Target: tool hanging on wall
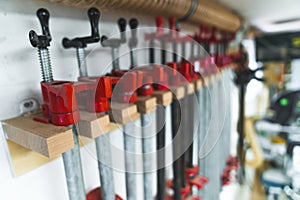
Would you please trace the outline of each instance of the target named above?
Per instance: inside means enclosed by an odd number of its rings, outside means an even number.
[[[238,173],[238,179],[240,183],[243,183],[245,178],[245,151],[246,153],[244,141],[245,137],[245,130],[244,126],[245,122],[245,96],[247,84],[253,79],[255,79],[259,81],[264,81],[264,79],[256,77],[256,73],[257,71],[264,70],[264,67],[260,68],[258,68],[255,70],[250,70],[248,64],[248,55],[244,48],[242,44],[240,44],[239,51],[239,53],[233,56],[233,60],[236,62],[238,66],[235,70],[235,84],[238,86],[239,90],[239,116],[237,129],[239,136],[238,134],[237,154],[240,164],[239,170]]]
[[[157,128],[156,145],[156,149],[158,153],[157,156],[157,162],[159,163],[163,163],[163,167],[158,167],[157,174],[157,200],[160,200],[165,199],[166,193],[166,185],[165,187],[166,179],[165,160],[165,155],[164,151],[159,151],[164,148],[165,148],[166,140],[166,108],[167,107],[163,106],[158,109],[157,108],[156,117]],[[157,17],[156,20],[156,26],[157,30],[155,36],[160,42],[161,54],[161,64],[164,65],[166,64],[166,48],[165,35],[163,35],[163,31],[162,27],[163,23],[163,18],[161,17]],[[150,59],[150,63],[155,60],[155,56],[154,53]],[[151,42],[150,40],[150,44],[151,46]],[[152,51],[151,48],[150,51]]]
[[[73,83],[65,81],[54,81],[52,73],[52,67],[48,47],[50,46],[51,38],[49,27],[49,21],[50,13],[45,9],[42,8],[37,11],[37,16],[39,19],[42,29],[43,35],[37,35],[35,31],[31,30],[29,33],[29,39],[32,46],[38,49],[43,80],[41,83],[43,98],[43,118],[35,118],[35,120],[46,123],[51,123],[58,126],[68,126],[72,128],[74,140],[74,148],[62,154],[67,182],[69,198],[71,200],[85,200],[85,190],[81,165],[80,150],[78,138],[78,133],[75,125],[79,120],[79,116]]]
[[[151,132],[152,128],[148,126],[149,119],[155,119],[154,112],[148,113],[141,113],[142,138],[142,142],[143,164],[143,180],[144,196],[144,200],[152,200],[153,198],[152,183],[153,185],[152,174],[147,171],[151,168],[152,160],[148,156],[152,151],[152,146],[153,142],[151,137],[149,137]],[[138,42],[137,32],[138,28],[138,20],[134,18],[129,21],[129,25],[131,30],[131,37],[129,41],[130,56],[131,68],[138,73],[138,78],[142,83],[140,84],[142,87],[138,89],[138,93],[140,97],[149,97],[153,95],[153,89],[152,85],[153,81],[152,74],[145,72],[145,69],[139,70],[137,66],[137,56],[136,49]]]
[[[165,184],[166,180],[165,167],[165,153],[164,149],[165,145],[165,116],[166,104],[161,104],[156,111],[156,128],[157,126],[156,133],[157,133],[156,138],[157,163],[157,191],[156,200],[164,200],[166,193],[166,188]],[[165,44],[163,36],[162,23],[162,18],[157,16],[156,21],[156,32],[147,34],[145,36],[145,40],[149,42],[149,65],[155,64],[155,51],[154,44],[155,40],[159,40],[161,43],[161,55],[162,63],[165,63]],[[156,66],[154,69],[154,89],[159,92],[164,92],[168,90],[167,78],[164,72],[162,67]]]
[[[98,94],[104,94],[100,96],[101,104],[95,108],[95,112],[99,115],[107,113],[109,111],[110,107],[108,100],[112,95],[111,81],[109,77],[94,77],[88,78],[88,73],[86,64],[86,60],[85,49],[87,45],[92,43],[96,43],[100,41],[100,37],[99,33],[98,26],[100,15],[99,9],[94,8],[90,8],[87,12],[91,26],[91,35],[84,37],[78,37],[73,39],[63,38],[62,44],[64,48],[76,48],[77,57],[80,77],[78,79],[79,82],[96,82],[96,85],[99,85],[91,96],[90,103],[97,98]],[[112,167],[111,164],[111,157],[110,142],[109,132],[95,138],[95,142],[97,155],[97,159],[99,172],[100,177],[101,189],[100,195],[102,200],[110,200],[115,198],[114,180]],[[87,195],[88,200],[91,198],[90,196],[94,195],[95,191]]]
[[[133,127],[135,126],[133,121],[123,124],[124,149],[125,153],[125,167],[126,195],[128,200],[133,200],[137,199],[137,195],[136,188],[137,188],[136,177],[134,173],[135,169],[135,159],[134,155],[136,151],[135,146],[136,148],[136,142],[133,136],[129,135],[134,129]],[[110,47],[112,51],[112,76],[122,77],[123,73],[120,69],[119,58],[119,49],[121,45],[126,42],[126,27],[127,23],[124,18],[119,18],[118,23],[120,34],[120,38],[108,38],[105,36],[101,36],[101,43],[103,47]],[[136,82],[137,78],[135,73],[130,73],[130,72],[126,74],[128,81],[136,81],[132,86],[133,87],[127,86],[128,91],[123,91],[125,96],[127,96],[123,98],[124,103],[137,103],[137,95],[134,91],[136,88]],[[123,84],[127,84],[124,81]],[[119,76],[120,74],[121,71],[121,76]]]
[[[187,137],[185,137],[186,143],[183,147],[188,148],[184,153],[181,162],[183,175],[182,180],[185,182],[181,184],[184,189],[185,187],[188,192],[187,196],[189,196],[194,199],[199,198],[195,196],[190,196],[192,191],[191,187],[195,186],[199,190],[203,188],[203,184],[207,182],[207,178],[202,176],[198,176],[199,167],[193,164],[194,138],[194,110],[195,98],[194,91],[199,89],[200,74],[196,73],[195,69],[195,65],[192,61],[196,60],[194,56],[194,43],[193,36],[186,35],[188,36],[179,37],[175,38],[175,42],[181,43],[182,51],[182,58],[178,70],[184,77],[186,81],[185,86],[186,93],[184,99],[181,99],[183,107],[181,109],[183,113],[183,118],[186,119],[182,121],[183,131]],[[186,54],[186,43],[191,43],[191,52],[190,59],[187,59]],[[191,188],[188,190],[189,186]]]

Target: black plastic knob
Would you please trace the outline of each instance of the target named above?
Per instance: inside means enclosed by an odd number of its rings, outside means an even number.
[[[132,18],[131,20],[130,18],[129,25],[131,29],[137,29],[139,23],[137,19],[136,18]]]
[[[50,16],[49,11],[43,8],[39,8],[41,9],[38,9],[36,14],[40,22],[42,30],[43,35],[38,35],[35,31],[31,30],[29,33],[29,38],[30,42],[33,47],[42,48],[48,48],[46,47],[50,46],[51,36],[49,26],[49,20]]]
[[[63,47],[66,48],[72,48],[70,47],[77,48],[84,48],[90,43],[95,43],[99,42],[100,38],[99,29],[98,27],[100,15],[100,11],[96,8],[92,7],[94,8],[90,8],[87,13],[90,22],[91,28],[91,36],[83,37],[79,37],[71,39],[67,38],[63,38],[62,43]]]
[[[126,28],[127,24],[126,19],[122,18],[121,17],[118,21],[119,31],[120,29],[121,38],[120,38],[122,43],[125,43],[126,41]]]
[[[129,43],[129,47],[133,48],[136,47],[138,42],[137,33],[138,24],[139,24],[137,19],[136,18],[132,18],[129,22],[129,24],[131,31],[131,37]]]
[[[49,22],[50,16],[49,11],[44,8],[39,8],[41,9],[38,9],[36,14],[40,22],[42,29],[42,31],[43,35],[48,36],[50,39],[51,42],[51,36],[49,28]]]
[[[100,11],[96,8],[93,7],[88,10],[88,16],[90,21],[91,27],[91,37],[95,38],[99,38],[100,40],[100,36],[98,27],[100,15]]]

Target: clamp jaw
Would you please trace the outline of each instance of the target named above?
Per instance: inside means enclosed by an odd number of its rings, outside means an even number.
[[[46,123],[51,123],[55,125],[62,126],[66,126],[77,123],[80,118],[78,110],[77,103],[75,96],[75,91],[73,82],[63,81],[53,81],[52,71],[51,66],[49,52],[47,48],[50,46],[51,38],[49,27],[49,22],[50,14],[46,9],[42,8],[37,11],[37,16],[40,22],[42,29],[43,35],[37,35],[35,31],[31,30],[29,33],[29,39],[33,47],[37,47],[39,52],[42,73],[43,75],[43,81],[41,82],[41,86],[43,101],[42,107],[43,113],[43,117],[39,118],[34,118],[34,120]]]

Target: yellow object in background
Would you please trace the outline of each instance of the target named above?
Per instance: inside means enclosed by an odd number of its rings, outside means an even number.
[[[270,136],[270,141],[275,144],[285,144],[286,142],[283,138],[276,136]]]
[[[284,82],[284,63],[280,62],[267,62],[269,63],[264,63],[264,66],[266,66],[266,68],[264,71],[264,77],[266,80],[266,84],[269,85],[274,85],[283,84]]]

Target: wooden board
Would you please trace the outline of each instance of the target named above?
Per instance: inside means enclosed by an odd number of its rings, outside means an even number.
[[[156,108],[157,102],[156,97],[143,97],[139,96],[138,99],[137,104],[136,102],[137,107],[137,111],[140,113],[145,114],[156,110]]]
[[[3,129],[6,134],[8,139],[26,148],[41,154],[45,156],[50,158],[54,158],[69,150],[73,148],[74,144],[72,130],[69,128],[51,125],[52,124],[46,124],[34,121],[30,116],[26,117],[22,116],[7,120],[2,122]]]
[[[194,84],[195,90],[199,90],[203,88],[204,87],[204,83],[203,79],[198,79],[194,81]]]
[[[37,168],[38,167],[43,165],[53,160],[54,158],[51,159],[40,154],[15,143],[11,141],[7,140],[7,144],[9,149],[10,155],[10,160],[11,160],[14,173],[15,176],[19,176],[24,174]]]
[[[170,105],[172,102],[172,92],[168,91],[154,91],[154,92],[153,96],[156,97],[157,104],[165,106]]]
[[[208,86],[211,82],[211,76],[205,76],[203,79],[203,84],[204,86]]]
[[[112,102],[111,105],[111,109],[109,113],[110,119],[110,121],[117,123],[122,124],[122,125],[134,120],[138,119],[140,115],[139,114],[137,111],[137,106],[133,104],[125,104],[114,102]]]
[[[195,91],[195,86],[193,82],[189,82],[191,83],[188,83],[184,85],[185,89],[185,94],[186,96],[189,95],[193,94]]]
[[[77,125],[78,131],[79,131],[79,135],[89,138],[94,139],[105,133],[109,132],[110,126],[110,124],[109,115],[105,114],[100,114],[84,112],[80,112],[80,116],[81,120],[80,121]]]
[[[170,87],[170,90],[173,94],[173,98],[176,99],[180,100],[181,99],[185,96],[186,89],[185,86],[179,86],[177,87]]]

